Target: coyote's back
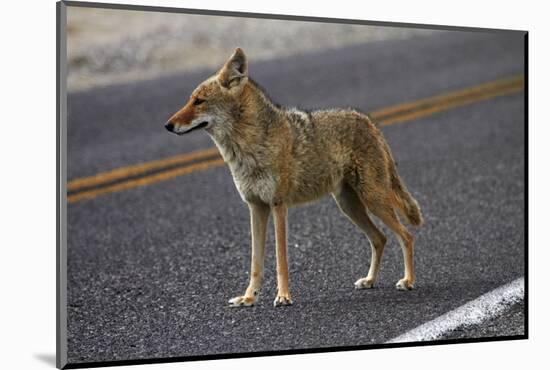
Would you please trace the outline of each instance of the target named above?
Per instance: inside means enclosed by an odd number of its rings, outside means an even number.
[[[295,203],[311,200],[328,193],[335,193],[344,185],[349,185],[367,199],[384,199],[403,215],[410,224],[417,226],[422,225],[422,216],[418,204],[408,191],[399,176],[388,145],[379,129],[369,116],[352,109],[336,109],[307,112],[291,109],[284,112],[291,128],[285,142],[290,143],[291,158],[289,172],[294,193],[291,198]],[[276,131],[275,135],[280,135],[282,131]]]

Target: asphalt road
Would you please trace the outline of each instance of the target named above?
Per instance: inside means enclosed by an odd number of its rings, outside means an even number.
[[[466,325],[459,327],[448,333],[444,337],[440,338],[445,340],[460,339],[485,338],[505,336],[515,336],[524,334],[525,320],[525,306],[523,302],[521,302],[513,305],[503,312],[495,317],[489,319],[478,325]]]
[[[464,303],[524,275],[524,97],[522,92],[461,107],[411,122],[383,128],[402,177],[422,207],[427,224],[414,232],[416,239],[417,288],[409,292],[395,291],[394,284],[402,276],[402,255],[392,234],[383,260],[377,289],[354,291],[353,282],[367,273],[370,251],[366,238],[340,214],[331,198],[291,210],[289,218],[289,267],[294,306],[275,309],[272,304],[276,291],[273,231],[269,232],[264,289],[258,306],[240,309],[227,307],[227,299],[242,293],[247,284],[250,252],[248,210],[237,194],[227,168],[220,167],[68,205],[69,363],[357,345],[385,342]],[[250,72],[277,102],[304,107],[355,106],[366,111],[469,86],[523,72],[523,36],[512,33],[495,34],[456,32],[442,32],[433,36],[403,41],[389,41],[254,64],[250,55]],[[162,124],[183,103],[196,84],[213,71],[201,71],[149,81],[102,88],[69,95],[68,157],[68,180],[102,171],[212,146],[205,132],[179,137],[166,133]]]

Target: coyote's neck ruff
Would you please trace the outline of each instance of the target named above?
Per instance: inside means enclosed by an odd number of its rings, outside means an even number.
[[[198,86],[185,106],[170,118],[165,128],[180,135],[203,127],[213,139],[230,170],[241,197],[250,205],[253,233],[253,257],[251,282],[245,295],[234,300],[232,304],[247,305],[255,302],[263,269],[263,246],[265,242],[265,226],[270,210],[273,214],[276,230],[279,291],[276,304],[290,303],[286,262],[286,208],[299,203],[312,201],[328,194],[332,194],[341,210],[370,237],[373,247],[373,261],[367,277],[357,282],[356,287],[372,287],[378,272],[379,261],[386,239],[369,218],[367,209],[377,216],[395,232],[403,246],[405,261],[405,277],[398,282],[399,289],[410,289],[415,281],[412,260],[412,236],[400,222],[394,211],[398,211],[411,225],[422,224],[420,208],[399,177],[389,148],[381,132],[367,115],[351,109],[318,110],[307,112],[292,108],[283,108],[273,103],[256,83],[249,78],[246,57],[241,49],[237,49],[221,70]]]
[[[281,149],[279,144],[274,147],[269,146],[274,144],[270,138],[271,134],[281,126],[284,115],[280,109],[272,103],[252,80],[248,79],[242,89],[242,100],[228,115],[224,125],[214,125],[206,129],[213,139],[225,161],[228,165],[241,195],[246,201],[258,201],[271,202],[275,201],[275,183],[279,181],[280,177],[270,156],[272,151]]]

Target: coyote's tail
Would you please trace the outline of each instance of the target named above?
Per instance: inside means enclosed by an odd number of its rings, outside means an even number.
[[[394,197],[397,204],[397,209],[406,219],[411,225],[416,226],[421,226],[424,222],[422,214],[419,206],[417,201],[415,200],[401,181],[394,167],[391,176],[391,180],[393,192]]]

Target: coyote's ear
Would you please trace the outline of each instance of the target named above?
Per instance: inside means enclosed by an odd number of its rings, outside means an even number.
[[[246,81],[248,75],[248,71],[247,60],[246,56],[241,48],[237,48],[233,54],[218,73],[218,80],[220,81],[221,85],[227,88],[231,88],[239,85]]]

